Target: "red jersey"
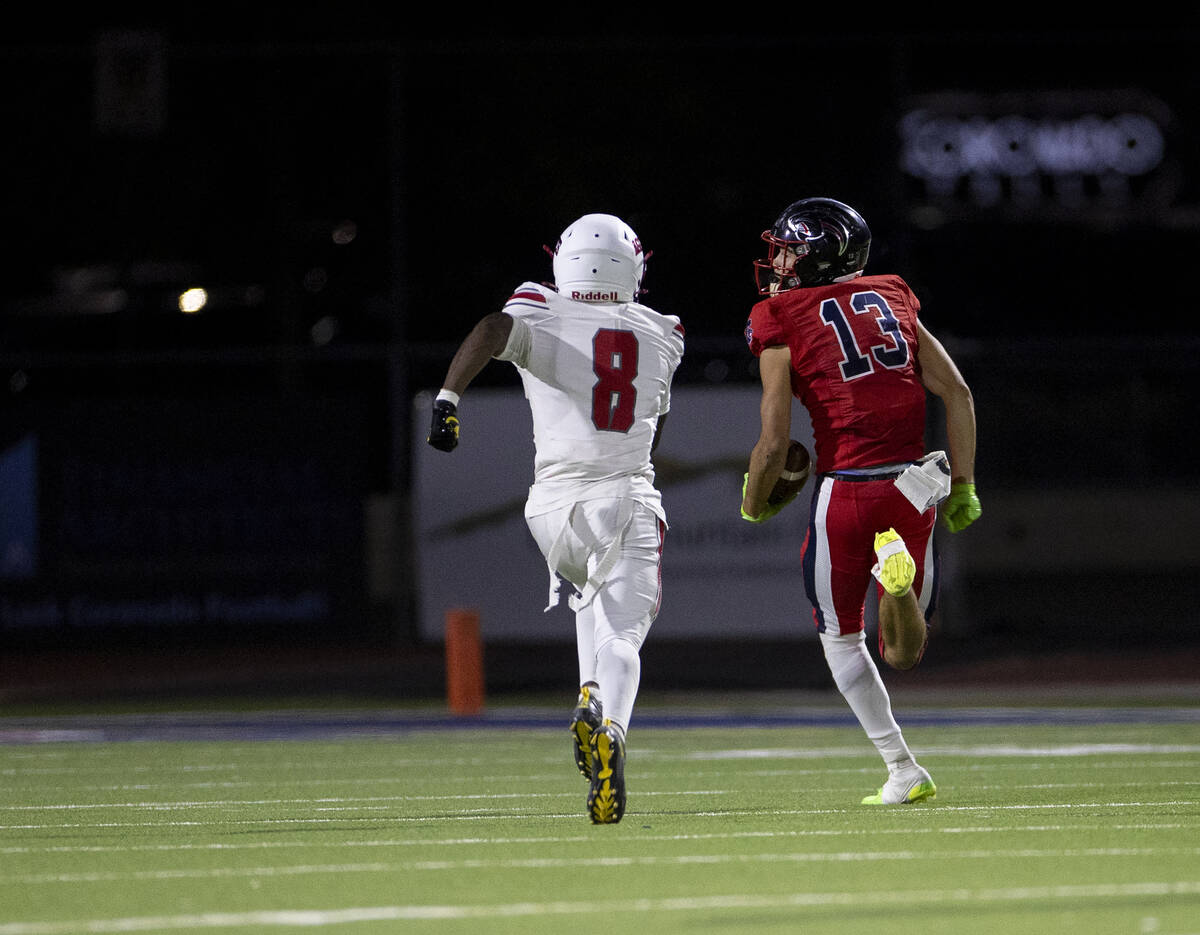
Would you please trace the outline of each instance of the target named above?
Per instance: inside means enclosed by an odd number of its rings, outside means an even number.
[[[917,360],[919,301],[901,277],[891,274],[863,276],[844,282],[787,291],[758,302],[752,309],[744,332],[751,351],[757,357],[766,347],[787,345],[790,349],[792,394],[808,409],[814,431],[817,473],[917,460],[924,455],[925,395]]]

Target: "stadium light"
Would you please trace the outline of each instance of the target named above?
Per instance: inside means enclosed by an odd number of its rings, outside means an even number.
[[[178,306],[181,312],[188,314],[194,314],[199,312],[207,305],[208,299],[207,291],[200,287],[191,287],[183,291],[178,298]]]

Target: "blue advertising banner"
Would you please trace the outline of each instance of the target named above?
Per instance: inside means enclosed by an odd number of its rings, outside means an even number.
[[[37,444],[36,438],[30,434],[0,453],[0,579],[26,579],[37,572],[38,545]]]
[[[364,510],[369,485],[368,436],[363,408],[355,399],[282,399],[266,395],[256,398],[76,400],[52,407],[35,419],[36,432],[0,454],[1,544],[0,639],[44,637],[63,647],[77,637],[94,642],[119,633],[246,636],[272,632],[346,638],[363,626]]]

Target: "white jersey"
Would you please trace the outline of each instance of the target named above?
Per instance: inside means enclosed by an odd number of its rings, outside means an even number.
[[[662,315],[639,303],[594,303],[569,300],[548,287],[530,282],[522,283],[503,308],[515,321],[508,343],[497,359],[511,361],[519,370],[532,413],[535,448],[535,472],[526,509],[527,516],[542,513],[569,502],[621,495],[643,501],[664,521],[661,498],[654,485],[651,447],[658,419],[669,411],[671,383],[684,351],[684,332],[678,317]]]

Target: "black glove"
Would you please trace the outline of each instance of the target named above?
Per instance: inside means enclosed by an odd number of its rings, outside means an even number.
[[[446,400],[434,400],[432,408],[432,422],[430,431],[427,441],[433,447],[443,451],[450,452],[457,446],[459,437],[459,422],[456,405]]]

